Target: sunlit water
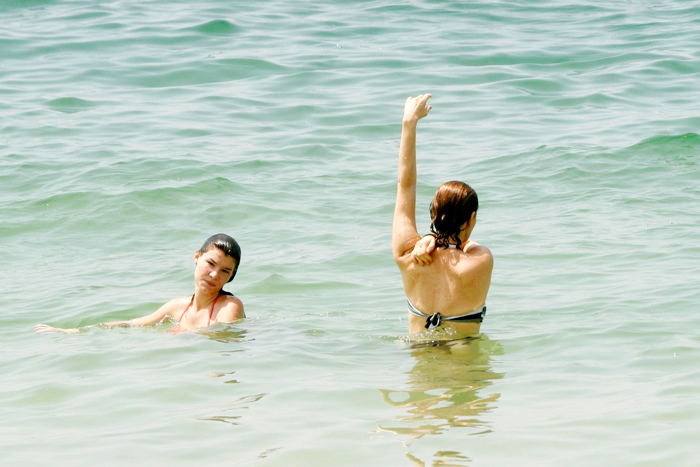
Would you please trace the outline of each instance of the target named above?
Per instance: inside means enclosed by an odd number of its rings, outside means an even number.
[[[696,466],[699,425],[700,188],[700,3],[675,1],[285,2],[32,1],[0,3],[0,233],[1,273],[0,438],[2,465],[441,466]],[[405,97],[431,91],[435,110],[419,126],[419,231],[427,232],[427,205],[437,185],[458,178],[475,186],[482,203],[474,238],[492,249],[496,263],[482,337],[439,345],[409,343],[402,285],[389,251],[400,121]],[[173,336],[165,324],[144,329],[91,329],[77,335],[36,335],[32,331],[37,322],[69,327],[145,315],[170,298],[192,293],[193,252],[208,235],[226,231],[242,243],[243,258],[237,278],[227,287],[244,301],[249,319],[235,325]]]

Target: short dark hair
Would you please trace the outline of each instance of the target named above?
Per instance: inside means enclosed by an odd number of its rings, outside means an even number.
[[[199,250],[200,254],[204,254],[213,247],[217,248],[235,260],[236,264],[233,270],[230,279],[226,282],[231,282],[235,276],[240,263],[241,255],[241,248],[234,238],[222,233],[219,233],[211,236],[207,239]]]
[[[472,214],[478,210],[478,198],[475,190],[465,183],[458,181],[451,181],[445,183],[438,188],[430,206],[431,226],[431,231],[435,236],[437,246],[446,246],[451,243],[460,243],[459,235],[463,224],[471,219]]]

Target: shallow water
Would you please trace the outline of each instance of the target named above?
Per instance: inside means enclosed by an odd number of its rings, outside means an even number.
[[[542,465],[697,466],[696,434],[700,428],[698,312],[700,181],[699,2],[661,1],[620,2],[514,1],[442,2],[166,2],[33,0],[0,4],[0,240],[1,266],[0,441],[4,465],[119,465],[136,460],[139,465],[348,465],[463,466]],[[431,91],[434,109],[419,127],[419,225],[427,232],[427,206],[436,186],[449,179],[463,179],[477,189],[482,204],[474,238],[492,249],[496,263],[482,337],[441,346],[408,343],[405,303],[398,271],[391,259],[390,237],[401,112],[405,97]],[[191,294],[192,253],[209,234],[221,231],[234,235],[244,248],[238,278],[227,287],[244,301],[249,318],[235,325],[173,336],[162,325],[144,329],[92,329],[77,335],[36,335],[31,330],[39,322],[68,327],[145,315],[172,297]]]

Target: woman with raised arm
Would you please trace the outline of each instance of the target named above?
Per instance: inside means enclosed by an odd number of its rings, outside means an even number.
[[[439,187],[430,205],[431,225],[431,234],[422,239],[417,231],[415,217],[417,171],[416,166],[416,132],[418,121],[427,115],[432,108],[427,102],[431,95],[427,94],[415,97],[409,97],[405,104],[399,153],[397,195],[393,224],[392,241],[393,256],[401,272],[405,292],[408,300],[409,322],[409,333],[413,334],[436,327],[449,328],[458,334],[477,334],[486,311],[485,303],[490,284],[493,265],[493,258],[489,249],[469,239],[476,223],[478,203],[477,193],[468,185],[458,181],[447,182]]]
[[[240,262],[241,250],[237,242],[231,237],[225,234],[216,234],[207,239],[199,250],[195,251],[194,295],[174,299],[166,303],[153,313],[146,316],[126,321],[115,321],[102,323],[106,326],[143,326],[158,323],[169,317],[177,321],[178,326],[170,330],[174,332],[203,328],[220,323],[230,323],[245,316],[243,304],[238,298],[223,290],[223,286],[234,278]],[[63,329],[41,324],[35,328],[35,332],[52,332],[77,333],[80,329]]]

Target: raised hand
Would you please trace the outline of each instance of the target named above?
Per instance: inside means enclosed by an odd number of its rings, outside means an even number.
[[[425,94],[414,97],[407,98],[404,110],[404,121],[416,121],[428,115],[433,106],[427,105],[427,101],[433,96],[430,94]]]

